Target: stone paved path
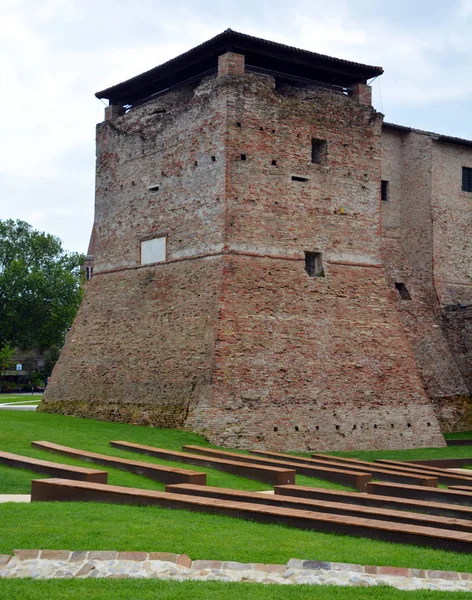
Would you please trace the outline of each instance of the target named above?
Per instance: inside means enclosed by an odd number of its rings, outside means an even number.
[[[31,495],[29,494],[1,494],[0,497],[0,503],[13,502],[31,502]]]
[[[310,560],[291,559],[286,565],[197,560],[193,561],[186,555],[164,553],[96,551],[14,550],[14,556],[0,554],[0,578],[17,578],[28,577],[37,579],[64,578],[152,578],[184,580],[212,580],[234,582],[248,581],[272,584],[302,584],[348,586],[357,587],[387,585],[403,590],[427,589],[453,591],[472,591],[472,573],[460,573],[449,571],[427,571],[416,569],[370,566]]]
[[[0,405],[0,409],[9,410],[31,411],[36,411],[37,407],[37,405],[21,405],[17,403],[13,403],[11,404],[2,404]]]

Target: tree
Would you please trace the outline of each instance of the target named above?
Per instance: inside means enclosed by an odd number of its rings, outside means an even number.
[[[7,342],[0,346],[0,374],[11,366],[12,360],[13,354],[14,356],[15,351],[8,342]]]
[[[80,283],[80,266],[85,258],[81,254],[65,252],[59,238],[33,229],[30,225],[23,221],[0,220],[0,347],[7,343],[21,350],[33,350],[39,354],[49,349],[61,347],[68,328],[71,324],[79,306],[82,294]]]

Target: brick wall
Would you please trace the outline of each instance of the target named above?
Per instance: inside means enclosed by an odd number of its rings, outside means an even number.
[[[470,269],[470,248],[464,241],[470,215],[464,205],[465,193],[461,192],[461,161],[472,158],[471,149],[448,144],[438,144],[431,135],[420,132],[400,132],[386,129],[383,133],[382,179],[389,181],[389,200],[382,203],[382,229],[383,259],[392,289],[395,282],[405,282],[412,300],[402,300],[399,294],[395,294],[396,306],[415,354],[415,359],[428,395],[432,398],[442,429],[446,431],[470,429],[470,409],[466,408],[471,388],[470,384],[472,329],[467,311],[447,310],[444,305],[455,294],[467,303],[471,289],[467,284],[467,274]]]
[[[191,405],[207,394],[211,379],[222,270],[221,252],[224,239],[224,181],[225,163],[224,140],[226,108],[220,85],[214,79],[202,83],[197,89],[185,88],[167,94],[97,127],[97,186],[95,216],[94,275],[50,381],[45,397],[44,410],[105,419],[177,427],[182,427]],[[140,240],[167,235],[167,263],[140,266]]]
[[[191,428],[206,435],[211,441],[231,446],[282,449],[343,449],[440,445],[444,444],[432,406],[425,395],[410,345],[395,306],[395,295],[383,269],[379,192],[381,149],[381,118],[370,106],[338,92],[319,88],[276,88],[272,77],[241,72],[209,78],[195,86],[174,91],[103,123],[97,129],[97,192],[95,226],[94,275],[45,395],[43,410],[156,425]],[[140,241],[166,235],[167,262],[140,267]],[[324,277],[310,277],[305,270],[305,251],[322,253]],[[320,162],[312,162],[312,140],[326,141]]]
[[[234,81],[228,92],[228,137],[227,240],[230,253],[226,260],[225,281],[216,350],[213,395],[196,409],[193,427],[218,444],[243,447],[265,447],[277,449],[341,449],[435,445],[443,444],[434,412],[423,390],[412,353],[394,306],[393,294],[387,285],[381,263],[379,204],[380,152],[380,119],[373,110],[343,95],[318,88],[300,90],[288,87],[274,91],[274,79],[252,74]],[[304,268],[304,251],[322,252],[326,278],[310,278]],[[327,140],[327,160],[321,164],[311,163],[311,139]],[[294,175],[307,181],[292,181]]]

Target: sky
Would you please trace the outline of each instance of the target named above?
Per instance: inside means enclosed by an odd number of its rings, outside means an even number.
[[[385,121],[472,140],[471,100],[472,96],[472,0],[293,0],[289,2],[248,0],[173,0],[0,0],[0,41],[3,99],[2,117],[0,123],[0,219],[23,219],[38,229],[59,236],[67,250],[86,253],[93,221],[94,197],[95,124],[103,120],[104,104],[94,97],[95,92],[125,80],[162,63],[216,35],[227,28],[323,54],[383,67],[385,73],[373,82],[373,105],[385,115]]]

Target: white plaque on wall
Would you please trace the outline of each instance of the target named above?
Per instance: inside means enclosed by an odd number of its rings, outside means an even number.
[[[141,242],[141,264],[149,264],[159,262],[164,262],[166,259],[166,236],[155,238],[154,239],[146,240]]]

